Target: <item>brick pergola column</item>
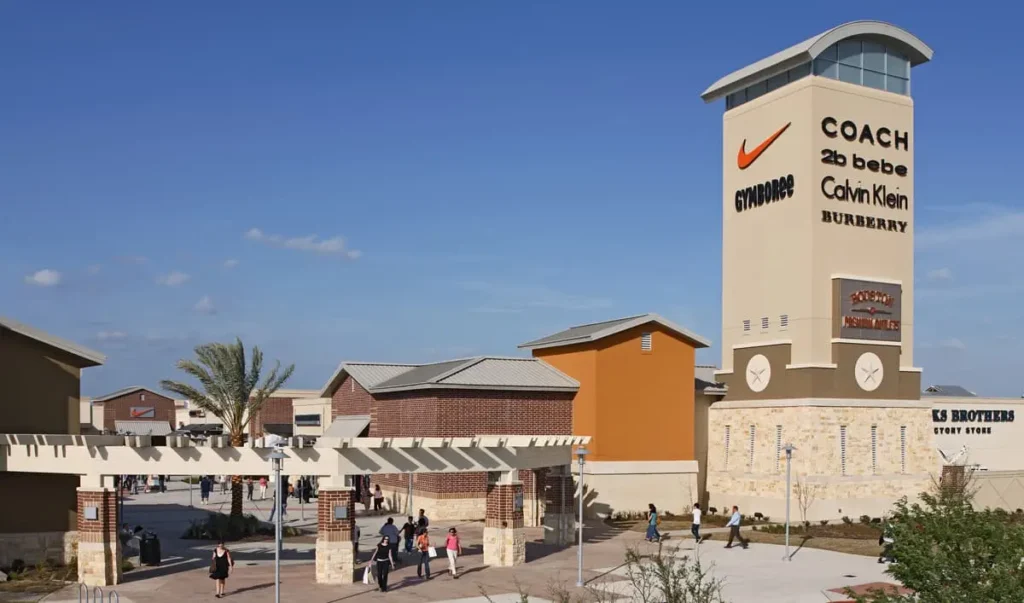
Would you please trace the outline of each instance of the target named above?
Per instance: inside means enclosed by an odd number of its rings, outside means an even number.
[[[572,543],[575,529],[574,487],[570,465],[552,467],[548,469],[543,487],[544,499],[546,505],[543,523],[544,529],[544,543],[562,546],[567,546]]]
[[[77,557],[78,571],[78,581],[91,587],[115,585],[122,581],[122,557],[121,544],[118,536],[116,492],[111,477],[91,476],[83,476],[77,492],[77,528],[79,541]]]
[[[525,563],[525,541],[523,507],[524,502],[523,485],[516,478],[518,472],[493,472],[489,474],[486,502],[486,516],[483,537],[483,549],[484,563],[491,566],[507,567]]]
[[[355,513],[354,488],[347,486],[328,485],[321,481],[317,502],[318,529],[315,552],[316,564],[316,582],[322,584],[350,584],[354,582],[355,560],[355,544],[354,539]]]

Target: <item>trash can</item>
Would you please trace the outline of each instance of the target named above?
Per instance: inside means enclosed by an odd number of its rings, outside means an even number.
[[[139,551],[139,561],[141,565],[148,565],[152,566],[159,565],[161,560],[160,542],[156,534],[148,532],[143,534],[140,540]]]

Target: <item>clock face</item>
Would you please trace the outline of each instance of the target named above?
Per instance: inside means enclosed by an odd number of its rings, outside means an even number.
[[[875,354],[871,352],[864,352],[858,359],[855,366],[855,377],[858,385],[865,391],[873,391],[881,385],[884,375],[882,363],[879,357]]]
[[[771,377],[771,367],[767,358],[764,355],[758,354],[749,359],[746,369],[746,381],[750,390],[754,392],[761,392],[767,387]]]

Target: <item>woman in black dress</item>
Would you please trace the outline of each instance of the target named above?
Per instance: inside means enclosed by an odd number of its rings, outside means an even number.
[[[394,568],[394,559],[392,555],[390,543],[388,537],[385,535],[375,549],[370,561],[376,565],[378,585],[380,591],[385,592],[387,591],[388,572]]]
[[[230,552],[225,546],[224,542],[220,541],[214,551],[211,559],[210,578],[215,580],[216,588],[216,598],[221,598],[225,596],[225,592],[226,579],[229,577],[231,568],[234,564]]]

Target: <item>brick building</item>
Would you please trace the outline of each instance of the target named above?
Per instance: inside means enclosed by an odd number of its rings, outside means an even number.
[[[343,362],[319,394],[331,400],[332,423],[325,435],[344,437],[444,437],[498,434],[519,435],[558,435],[571,433],[574,398],[580,384],[541,360],[521,358],[478,357],[422,365]],[[417,474],[411,479],[414,508],[424,508],[432,519],[483,519],[485,514],[488,477],[486,473]],[[523,483],[525,524],[540,525],[544,494],[538,495],[538,485],[544,482],[543,471],[521,471],[519,478]],[[375,476],[385,493],[391,508],[405,510],[410,477],[398,474]]]
[[[267,399],[261,409],[250,418],[248,433],[253,437],[262,437],[268,433],[288,437],[295,435],[293,425],[294,413],[293,400],[300,399],[315,398],[319,393],[314,390],[288,390],[282,389],[275,392],[273,397]]]
[[[169,434],[175,428],[176,410],[175,403],[173,399],[141,386],[134,386],[121,389],[106,395],[95,398],[92,402],[95,413],[102,406],[102,429],[109,432],[138,435],[152,435],[161,436]]]

